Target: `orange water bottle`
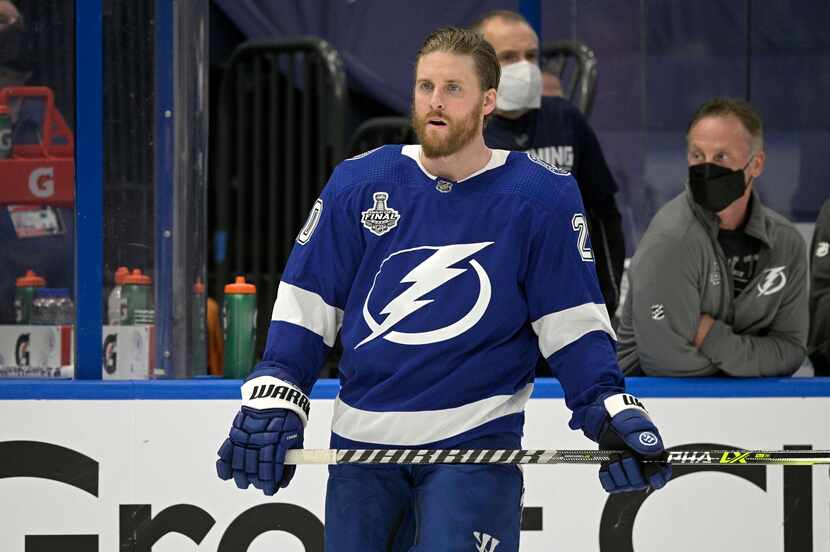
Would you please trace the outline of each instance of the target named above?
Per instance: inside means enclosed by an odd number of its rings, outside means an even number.
[[[35,295],[37,289],[45,287],[46,283],[45,279],[37,274],[32,270],[27,270],[25,275],[16,279],[16,286],[14,302],[15,323],[20,324],[31,324],[32,305]]]
[[[192,326],[191,339],[192,350],[191,353],[193,374],[207,374],[207,360],[206,305],[205,286],[200,277],[197,279],[192,288],[192,317],[191,322]]]

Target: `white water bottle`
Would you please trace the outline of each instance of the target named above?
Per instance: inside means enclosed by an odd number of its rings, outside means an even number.
[[[114,276],[115,284],[109,294],[107,303],[108,325],[120,325],[122,317],[121,304],[122,285],[125,277],[129,274],[129,268],[122,266],[117,268]]]

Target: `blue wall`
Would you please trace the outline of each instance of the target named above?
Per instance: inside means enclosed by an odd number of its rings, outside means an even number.
[[[116,381],[88,381],[0,380],[0,400],[236,400],[240,400],[240,380],[228,380],[207,378],[188,380]],[[694,378],[663,378],[643,377],[627,379],[627,390],[642,398],[675,398],[679,397],[698,398],[735,397],[830,397],[830,378],[768,378],[746,379]],[[559,381],[551,378],[536,379],[532,399],[556,399],[565,398]],[[339,389],[339,381],[331,379],[318,380],[312,392],[311,399],[334,399]]]

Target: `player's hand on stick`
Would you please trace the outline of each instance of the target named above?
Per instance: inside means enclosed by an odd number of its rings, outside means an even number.
[[[218,451],[219,458],[216,463],[218,476],[224,480],[233,479],[240,490],[252,485],[268,495],[274,495],[279,488],[286,487],[294,476],[296,465],[285,465],[285,456],[288,449],[302,448],[304,428],[308,411],[308,397],[294,386],[271,376],[261,376],[245,383],[242,388],[243,396],[243,405],[234,420],[228,436]]]
[[[600,482],[605,490],[610,493],[644,490],[649,487],[656,489],[662,488],[671,477],[671,466],[665,462],[654,462],[642,463],[643,459],[667,459],[662,439],[657,429],[640,401],[630,394],[617,394],[606,398],[589,408],[586,417],[585,429],[588,436],[598,442],[600,449],[625,451],[622,454],[601,466],[599,473]]]

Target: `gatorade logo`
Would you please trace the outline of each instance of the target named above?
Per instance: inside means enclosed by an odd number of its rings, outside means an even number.
[[[29,350],[30,334],[25,332],[18,337],[15,348],[15,361],[17,366],[24,367],[30,366],[30,354]]]
[[[12,133],[11,129],[5,129],[0,132],[0,150],[7,151],[11,149],[12,145]]]
[[[117,334],[108,334],[104,341],[104,353],[103,357],[104,363],[104,369],[107,374],[114,374],[117,368]]]
[[[41,167],[32,171],[28,180],[28,185],[31,192],[34,196],[42,198],[51,197],[54,193],[55,189],[54,182],[54,167]]]

